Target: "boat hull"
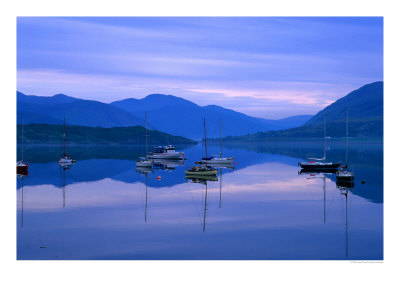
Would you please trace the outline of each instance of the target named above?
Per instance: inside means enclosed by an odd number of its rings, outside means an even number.
[[[141,167],[150,167],[152,166],[152,162],[150,161],[139,161],[141,162],[136,162],[136,166]]]
[[[185,178],[188,179],[192,180],[207,181],[218,181],[218,177],[215,175],[186,175]]]
[[[26,175],[28,174],[28,166],[26,165],[24,166],[17,166],[17,174]]]
[[[206,163],[210,165],[232,164],[234,159],[232,158],[228,158],[230,159],[215,159],[205,160],[201,160],[202,164],[206,164]]]
[[[299,163],[300,167],[305,170],[310,171],[320,171],[333,170],[337,170],[339,167],[341,163],[329,163],[325,164],[321,163],[316,164],[312,163]]]
[[[148,158],[151,159],[172,159],[179,160],[183,158],[183,155],[181,154],[149,154]]]
[[[336,181],[336,186],[339,187],[351,188],[354,187],[354,181]]]
[[[197,176],[205,176],[216,175],[218,171],[219,170],[212,170],[196,171],[187,170],[184,172],[188,175]]]
[[[339,182],[353,182],[354,180],[354,175],[351,173],[346,173],[342,174],[339,172],[337,172],[336,175],[336,181]]]

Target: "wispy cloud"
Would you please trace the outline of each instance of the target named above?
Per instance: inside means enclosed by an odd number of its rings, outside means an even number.
[[[383,35],[381,18],[70,18],[32,18],[20,17],[17,22],[17,48],[18,88],[22,91],[41,95],[61,92],[79,97],[109,101],[129,97],[141,98],[151,93],[174,93],[178,96],[185,96],[201,105],[216,104],[261,117],[284,117],[300,113],[313,113],[346,93],[363,85],[383,78]]]

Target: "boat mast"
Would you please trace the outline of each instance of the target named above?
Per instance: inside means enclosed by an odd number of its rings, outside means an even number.
[[[147,111],[145,114],[145,118],[146,134],[146,161],[148,158],[148,140],[147,125]],[[146,178],[147,180],[147,175]]]
[[[64,141],[64,157],[66,154],[66,133],[65,120],[65,116],[64,119],[64,131],[63,135]]]
[[[324,225],[326,222],[326,176],[324,175],[323,177],[324,185],[323,187],[324,191]]]
[[[345,198],[346,196],[346,260],[348,257],[348,191],[346,188]]]
[[[347,167],[348,159],[348,106],[346,106],[346,165]]]
[[[207,197],[207,179],[205,182],[206,187],[205,196],[204,214],[203,227],[203,232],[205,232],[206,220],[206,213]]]
[[[65,176],[66,168],[63,167],[63,208],[65,208]]]
[[[23,205],[24,205],[23,201],[24,191],[23,192],[24,184],[24,176],[23,174],[21,178],[22,184],[21,192],[22,194],[22,200],[21,215],[21,228],[23,228]]]
[[[23,114],[22,116],[22,126],[21,124],[22,130],[22,136],[21,151],[21,160],[23,163],[23,147],[24,141],[23,126],[24,126],[23,121]]]
[[[222,157],[222,138],[221,123],[221,118],[219,119],[220,123],[220,157]]]
[[[219,208],[221,208],[222,192],[222,169],[220,168],[219,172],[220,170],[220,195]]]
[[[206,166],[207,168],[207,158],[208,158],[207,154],[207,150],[206,137],[206,121],[204,117],[204,131],[205,141],[204,139],[205,145],[205,155],[206,161],[205,159],[206,163],[205,162]]]
[[[146,195],[145,210],[145,223],[147,220],[147,200],[148,196],[147,198],[148,193],[147,188],[147,182],[148,176],[147,172],[145,173],[146,179]]]
[[[323,149],[324,152],[323,161],[326,162],[326,117],[324,114],[324,134]]]

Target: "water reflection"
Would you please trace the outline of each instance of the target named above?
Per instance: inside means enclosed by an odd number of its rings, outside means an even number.
[[[337,186],[334,174],[298,174],[298,158],[276,153],[262,152],[233,147],[229,152],[236,157],[237,163],[234,168],[219,168],[218,175],[211,178],[187,177],[181,164],[158,168],[140,168],[135,166],[135,158],[124,159],[125,149],[122,157],[95,158],[81,159],[74,167],[62,168],[53,162],[36,161],[30,158],[30,177],[17,178],[19,222],[17,250],[18,259],[383,259],[383,210],[380,180],[373,181],[361,175],[356,177],[366,179],[366,184],[356,183],[354,187]],[[188,158],[184,164],[192,164],[201,154],[201,147],[196,146],[184,150]],[[383,170],[381,165],[367,164],[361,173],[378,172]],[[351,207],[351,235],[349,235],[348,211]],[[57,200],[63,194],[63,206]],[[347,236],[343,240],[344,225]],[[24,204],[24,193],[29,200]],[[369,190],[372,197],[364,196]],[[24,225],[24,213],[28,222]],[[71,146],[71,153],[77,156]],[[374,152],[366,147],[366,152]],[[112,146],[108,151],[113,152]]]
[[[205,232],[206,226],[207,205],[208,187],[208,181],[218,181],[218,179],[216,175],[187,175],[184,177],[190,181],[190,182],[204,185],[205,186],[204,203],[203,222],[203,232]]]
[[[153,172],[153,171],[152,167],[136,167],[136,173],[137,171],[140,175],[144,175],[146,179],[145,180],[145,215],[144,217],[146,223],[147,221],[147,211],[148,193],[148,174]]]

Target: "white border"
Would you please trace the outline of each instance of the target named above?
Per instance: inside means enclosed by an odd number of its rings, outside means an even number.
[[[151,299],[171,298],[176,299],[265,299],[267,295],[274,299],[295,299],[302,297],[309,299],[349,299],[353,297],[360,299],[394,299],[399,293],[394,284],[398,279],[399,246],[398,235],[398,197],[395,188],[397,176],[393,171],[397,165],[397,134],[399,74],[398,10],[396,6],[379,1],[273,1],[200,1],[93,1],[71,0],[66,2],[50,1],[23,1],[19,0],[2,7],[1,18],[1,99],[0,122],[2,147],[1,190],[1,275],[3,299],[21,299],[31,297],[42,299],[116,299],[137,297]],[[15,214],[15,105],[16,77],[16,16],[46,16],[88,16],[92,15],[107,16],[157,16],[161,15],[186,16],[384,16],[385,36],[385,214],[385,252],[384,263],[360,263],[304,261],[188,261],[180,262],[134,261],[104,262],[70,261],[55,262],[35,261],[16,261]]]

